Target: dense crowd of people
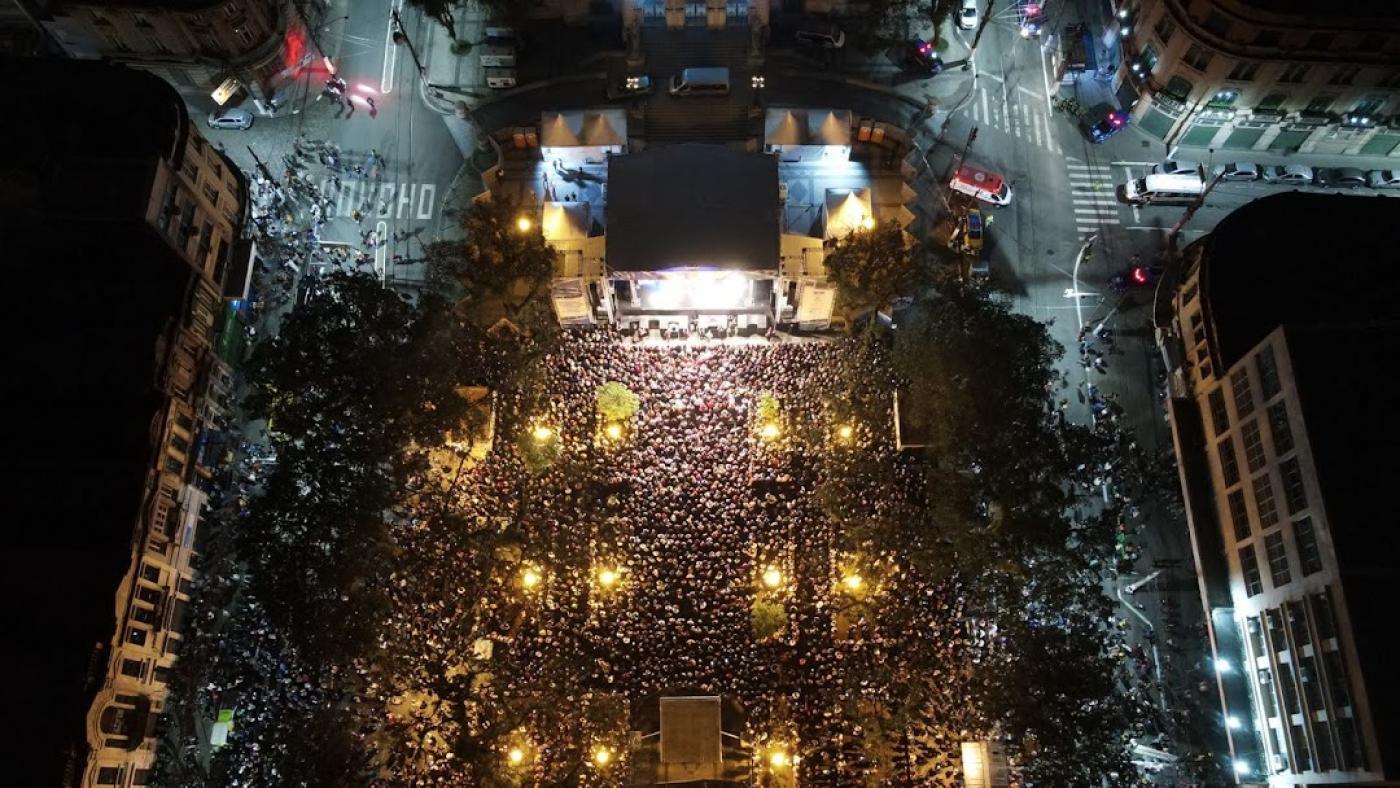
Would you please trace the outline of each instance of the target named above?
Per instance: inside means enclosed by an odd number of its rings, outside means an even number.
[[[925,576],[902,560],[900,545],[854,540],[843,524],[893,517],[928,506],[920,461],[894,449],[885,424],[859,422],[845,401],[854,385],[892,391],[888,360],[827,341],[699,340],[639,344],[603,330],[569,333],[535,364],[541,376],[497,393],[495,448],[485,459],[445,478],[424,474],[390,514],[396,560],[369,579],[387,599],[376,650],[346,670],[305,665],[287,635],[270,626],[254,598],[228,601],[229,623],[206,636],[214,679],[203,687],[205,709],[237,708],[236,732],[214,759],[220,785],[276,784],[298,727],[327,712],[344,721],[365,760],[365,782],[453,786],[479,781],[482,767],[556,778],[604,749],[618,759],[584,772],[594,783],[620,784],[630,730],[652,733],[659,696],[720,694],[743,711],[733,733],[761,753],[770,749],[799,755],[803,780],[848,784],[878,780],[950,785],[959,778],[961,741],[998,735],[996,713],[981,699],[986,670],[1005,656],[1006,636],[967,577]],[[1142,651],[1127,646],[1112,607],[1087,613],[1103,622],[1100,647],[1120,665],[1123,700],[1140,720],[1152,717],[1157,701]],[[622,383],[640,400],[636,415],[613,430],[597,416],[596,391],[604,382]],[[1102,488],[1131,504],[1142,468],[1081,467],[1081,488]],[[528,467],[514,446],[518,436],[562,444],[559,458],[543,470]],[[755,632],[754,601],[760,597],[782,605],[782,621],[770,637]],[[1142,722],[1122,732],[1124,742],[1148,740],[1157,729]],[[1106,444],[1122,441],[1106,418],[1094,430]],[[776,414],[762,414],[765,397],[777,402]]]

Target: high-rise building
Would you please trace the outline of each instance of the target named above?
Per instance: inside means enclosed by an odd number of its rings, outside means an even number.
[[[146,785],[155,753],[155,725],[180,648],[220,431],[215,403],[229,392],[231,370],[213,351],[228,299],[242,296],[251,249],[243,239],[248,182],[231,161],[203,139],[176,91],[155,76],[110,63],[59,59],[4,62],[0,74],[25,112],[23,123],[7,124],[0,154],[0,251],[11,296],[3,313],[9,411],[4,430],[7,480],[15,485],[10,522],[23,523],[11,547],[30,557],[12,570],[20,587],[34,591],[18,625],[39,644],[22,654],[17,701],[31,710],[15,742],[22,762],[11,777],[17,784]],[[61,763],[38,761],[54,751],[54,740],[70,742]]]
[[[1106,35],[1123,40],[1123,59],[1114,81],[1125,107],[1133,104],[1134,123],[1148,133],[1168,143],[1221,150],[1400,156],[1400,4],[1385,2],[1338,2],[1324,3],[1271,0],[1115,0],[1119,15]]]
[[[1400,542],[1388,488],[1396,475],[1400,438],[1387,366],[1400,356],[1400,280],[1392,251],[1400,241],[1400,211],[1391,199],[1293,193],[1268,197],[1242,207],[1184,250],[1184,267],[1163,349],[1172,366],[1169,409],[1222,707],[1219,721],[1229,738],[1234,769],[1243,783],[1380,785],[1400,777],[1399,683],[1391,663],[1396,618],[1388,603],[1400,576]],[[1358,229],[1344,244],[1325,230],[1344,225]]]

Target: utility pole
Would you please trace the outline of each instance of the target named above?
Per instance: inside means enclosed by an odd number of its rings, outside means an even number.
[[[393,39],[396,44],[403,44],[407,46],[418,70],[420,77],[426,82],[425,68],[421,61],[401,19],[400,13],[397,7],[392,7],[391,12],[396,28],[393,34]]]
[[[269,181],[275,185],[281,187],[277,180],[272,174],[265,164],[258,156],[250,144],[248,149],[258,168]]]

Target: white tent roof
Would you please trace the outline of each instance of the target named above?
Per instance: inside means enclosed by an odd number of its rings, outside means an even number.
[[[851,144],[851,113],[847,110],[809,110],[807,115],[809,144],[832,145],[842,146]]]
[[[540,143],[542,147],[572,147],[587,146],[594,147],[626,145],[626,115],[623,109],[602,109],[598,110],[580,110],[542,113],[540,127]]]
[[[782,109],[768,109],[765,121],[765,144],[772,145],[799,145],[805,142],[805,119],[800,121],[798,116],[803,114],[802,110]]]
[[[551,112],[542,113],[540,128],[540,144],[544,147],[567,147],[582,145],[583,116],[581,112]]]
[[[826,193],[825,206],[825,238],[841,238],[854,231],[862,229],[862,221],[873,216],[871,193],[867,187],[857,189],[828,189]]]
[[[621,109],[606,109],[585,113],[583,140],[583,144],[592,146],[626,145],[626,118],[625,111]]]
[[[590,212],[590,204],[586,202],[545,202],[543,208],[541,231],[547,241],[576,240],[588,237],[591,219]]]

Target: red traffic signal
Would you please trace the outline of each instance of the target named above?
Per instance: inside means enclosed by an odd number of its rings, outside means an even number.
[[[1130,276],[1131,280],[1134,285],[1141,286],[1148,284],[1151,279],[1150,273],[1146,267],[1142,266],[1136,266],[1131,269]]]

